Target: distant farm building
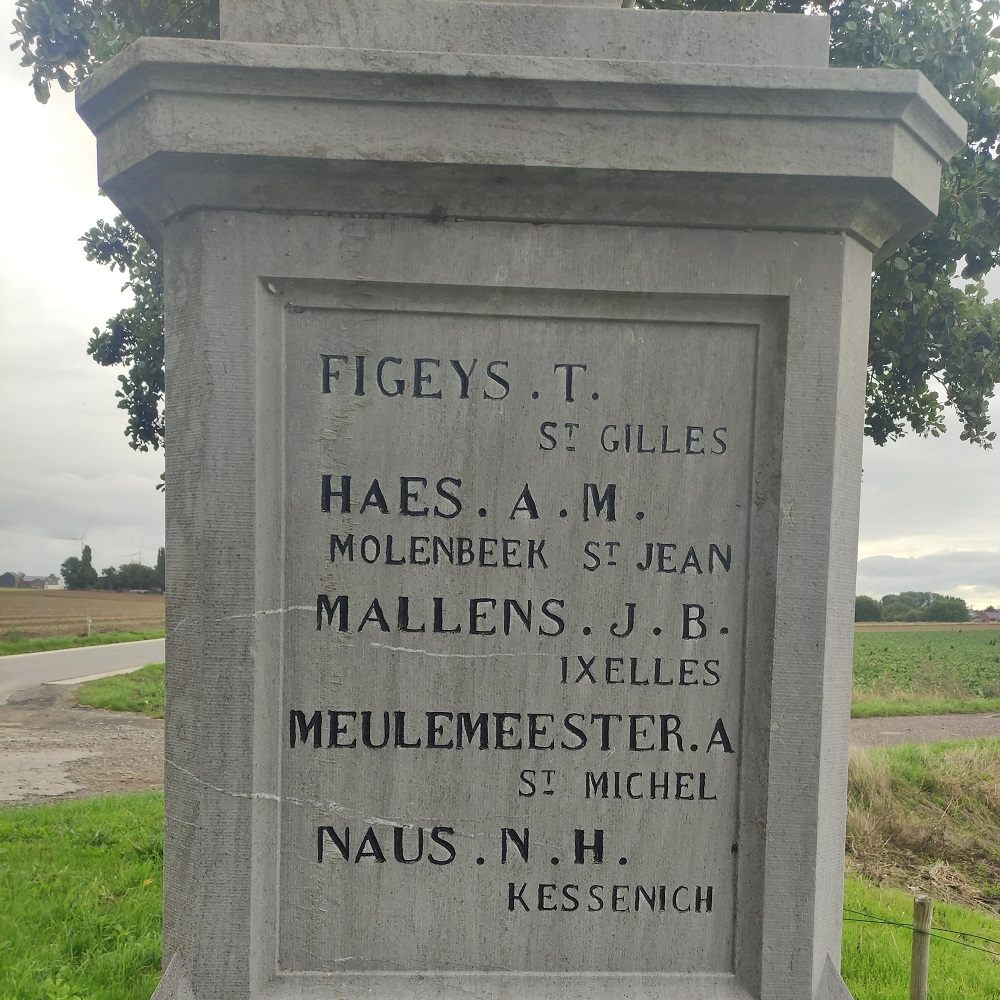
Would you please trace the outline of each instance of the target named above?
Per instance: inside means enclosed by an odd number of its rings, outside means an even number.
[[[0,575],[0,588],[50,589],[62,589],[61,578],[53,573],[47,576],[31,576],[18,572],[6,572]]]

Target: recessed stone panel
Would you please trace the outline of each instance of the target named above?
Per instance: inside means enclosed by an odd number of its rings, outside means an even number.
[[[283,640],[282,716],[288,730],[282,754],[279,963],[284,970],[640,972],[732,972],[739,830],[738,800],[753,467],[758,329],[754,324],[670,320],[621,320],[575,315],[568,299],[561,315],[536,315],[532,302],[491,315],[490,302],[457,299],[447,311],[407,309],[405,290],[393,288],[350,307],[287,304],[283,317],[285,601],[316,611],[288,619]]]

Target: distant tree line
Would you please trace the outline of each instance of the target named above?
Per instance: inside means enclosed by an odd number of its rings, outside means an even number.
[[[74,590],[143,591],[154,591],[163,592],[165,588],[165,548],[159,547],[156,564],[153,568],[136,562],[122,564],[118,567],[106,567],[99,576],[92,562],[92,551],[89,545],[84,545],[80,557],[70,557],[62,563],[61,572],[66,588]]]
[[[879,601],[867,595],[856,596],[855,622],[875,622],[879,621],[908,622],[930,621],[937,622],[964,622],[969,620],[969,611],[966,602],[962,599],[931,592],[905,592],[885,595]]]

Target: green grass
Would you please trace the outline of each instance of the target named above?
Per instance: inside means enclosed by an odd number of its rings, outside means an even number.
[[[987,713],[1000,711],[1000,699],[992,698],[975,699],[923,698],[911,698],[900,697],[887,699],[865,699],[852,704],[852,718],[888,717]]]
[[[985,712],[1000,710],[1000,631],[956,630],[941,631],[860,631],[855,634],[852,714],[856,717]]]
[[[159,977],[161,940],[162,794],[140,794],[68,801],[51,805],[0,809],[0,996],[6,1000],[148,1000]]]
[[[137,632],[118,632],[100,633],[88,636],[25,637],[16,632],[9,632],[0,636],[0,656],[84,647],[163,638],[165,634],[163,629],[151,631]]]
[[[849,868],[879,884],[919,886],[934,897],[976,902],[1000,914],[1000,738],[985,739],[851,751],[849,774],[847,843]]]
[[[143,714],[153,718],[163,718],[165,700],[164,663],[153,663],[132,672],[93,680],[80,685],[75,692],[77,700],[80,704],[91,707],[116,711],[129,711]]]
[[[143,793],[0,810],[0,963],[0,998],[13,1000],[148,1000],[159,977],[161,918],[161,793]],[[847,922],[844,926],[843,974],[856,1000],[897,1000],[906,996],[911,932],[884,924]],[[949,941],[931,941],[930,1000],[995,1000],[1000,979],[1000,961]],[[909,894],[876,887],[860,879],[847,880],[845,906],[875,918],[908,923],[913,906]],[[967,908],[935,903],[935,925],[1000,940],[1000,919]],[[970,937],[968,943],[986,944]]]
[[[909,928],[864,921],[873,918],[907,924],[912,922],[912,896],[904,891],[878,888],[860,879],[848,879],[845,888],[845,912],[845,918],[842,948],[842,975],[855,1000],[901,1000],[908,995],[909,970],[912,934]],[[955,938],[969,945],[994,949],[1000,954],[1000,948],[971,935],[981,935],[1000,942],[1000,919],[983,912],[956,905],[935,902],[932,926],[933,937],[931,941],[928,986],[929,1000],[995,1000],[1000,990],[1000,959],[957,943]],[[967,932],[967,938],[945,933],[944,929]]]

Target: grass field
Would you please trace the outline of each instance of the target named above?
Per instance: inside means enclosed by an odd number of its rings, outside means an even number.
[[[163,663],[153,663],[131,673],[102,678],[84,683],[76,689],[76,698],[80,704],[101,709],[136,712],[155,718],[163,718],[165,697]]]
[[[850,878],[845,885],[845,917],[842,946],[842,970],[844,978],[855,1000],[903,1000],[908,994],[911,933],[910,928],[893,926],[872,919],[908,924],[912,921],[912,895],[898,890],[879,888],[860,879]],[[982,940],[981,935],[1000,942],[1000,920],[981,911],[935,902],[930,949],[928,992],[931,1000],[995,1000],[1000,990],[1000,947]],[[996,957],[974,948],[996,949]],[[945,928],[969,935],[947,934]]]
[[[956,712],[980,712],[1000,710],[1000,628],[993,626],[968,626],[932,629],[907,626],[899,629],[858,629],[855,636],[852,715],[859,716],[934,714]]]
[[[164,638],[164,629],[143,632],[112,632],[96,633],[90,636],[73,636],[30,638],[0,639],[0,657],[14,655],[128,642]]]
[[[0,939],[0,997],[21,1000],[148,1000],[159,977],[162,848],[161,839],[162,797],[158,792],[60,802],[53,805],[0,809]],[[846,891],[847,918],[844,929],[843,972],[856,1000],[895,1000],[906,995],[910,931],[881,923],[855,922],[855,918],[908,922],[912,904],[908,894],[878,888],[859,879],[848,879]],[[995,1000],[1000,966],[997,958],[934,938],[931,950],[931,994],[932,999]],[[1000,940],[1000,919],[961,907],[937,905],[935,917],[939,926]]]
[[[919,886],[934,897],[975,903],[1000,915],[1000,738],[852,751],[849,772],[847,854],[849,870],[880,884]]]
[[[47,591],[2,588],[0,592],[0,642],[12,648],[28,640],[80,637],[117,633],[162,633],[164,626],[164,595],[120,593],[92,591]],[[15,651],[33,651],[28,648]]]
[[[0,946],[0,997],[8,1000],[149,1000],[159,975],[161,941],[162,797],[158,792],[70,801],[39,807],[0,809]]]

